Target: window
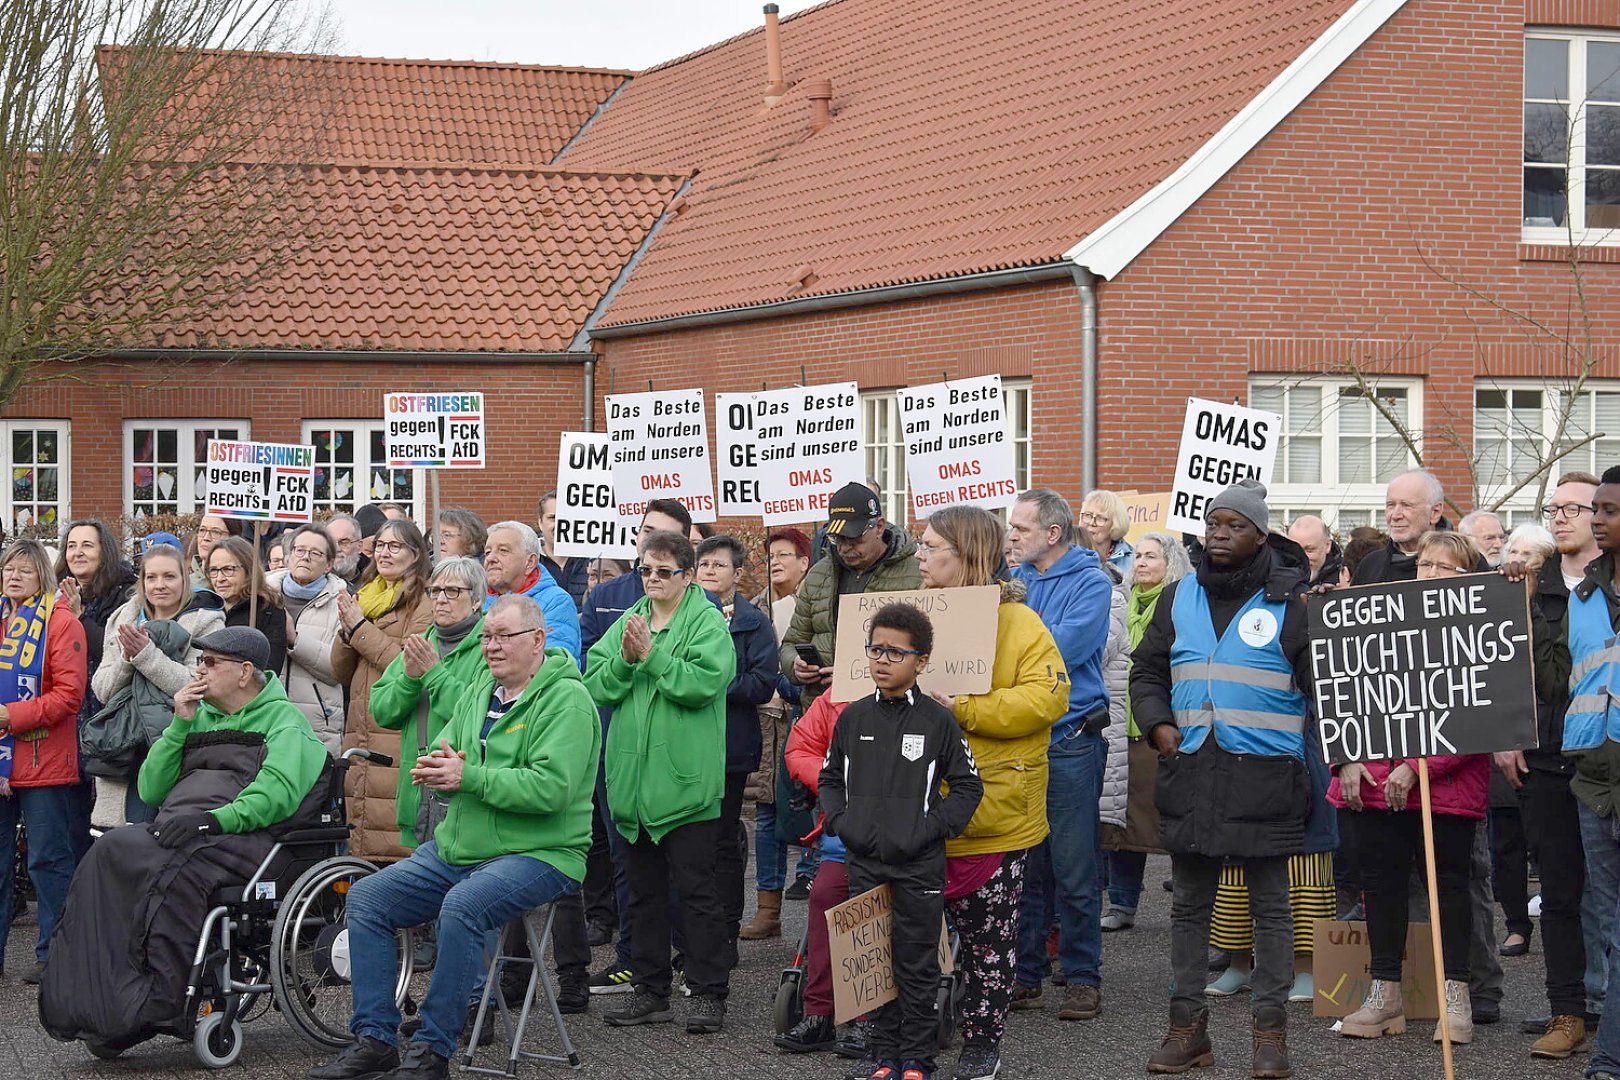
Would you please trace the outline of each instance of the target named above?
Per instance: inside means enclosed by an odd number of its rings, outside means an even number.
[[[315,446],[314,508],[318,512],[353,512],[356,507],[372,502],[397,502],[407,507],[413,520],[422,520],[418,498],[421,489],[420,470],[388,469],[386,462],[384,421],[378,420],[326,420],[304,421],[303,442]]]
[[[58,525],[67,517],[69,468],[69,423],[65,421],[37,420],[4,421],[4,449],[9,456],[4,464],[12,480],[6,489],[3,510],[6,533],[13,536],[36,536],[50,539],[56,537]]]
[[[251,438],[249,423],[244,420],[134,420],[125,422],[125,505],[128,516],[136,520],[159,514],[189,514],[199,510],[205,495],[206,443],[211,439],[247,441]]]
[[[1551,441],[1568,392],[1555,384],[1528,382],[1494,382],[1475,386],[1474,447],[1479,490],[1478,505],[1489,505],[1506,498],[1503,508],[1506,518],[1514,524],[1535,520],[1540,479],[1532,476],[1551,455]],[[1600,474],[1620,458],[1620,382],[1585,384],[1576,400],[1561,445],[1567,447],[1600,434],[1552,464],[1546,477],[1549,491],[1559,475],[1576,470]],[[1512,489],[1526,479],[1532,480],[1511,494]]]
[[[1523,213],[1524,240],[1543,243],[1620,239],[1608,230],[1620,228],[1620,35],[1537,30],[1526,36],[1524,86]]]
[[[1421,386],[1413,381],[1379,380],[1370,398],[1357,384],[1340,380],[1304,379],[1282,382],[1273,379],[1251,383],[1249,406],[1282,414],[1284,435],[1278,451],[1269,503],[1285,523],[1306,513],[1320,516],[1340,533],[1357,526],[1380,523],[1387,482],[1417,464],[1399,430],[1415,431],[1421,417]]]
[[[867,478],[878,483],[886,516],[890,521],[905,522],[911,518],[905,462],[905,439],[900,421],[897,396],[892,390],[863,391],[862,400],[866,439]],[[1032,486],[1032,384],[1030,379],[1003,379],[1002,384],[1014,457],[1015,480],[1021,492]]]

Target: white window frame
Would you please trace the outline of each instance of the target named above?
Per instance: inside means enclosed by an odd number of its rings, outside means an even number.
[[[1340,483],[1338,470],[1341,462],[1338,399],[1341,390],[1357,388],[1354,379],[1310,376],[1257,374],[1249,376],[1250,405],[1267,407],[1253,400],[1256,389],[1280,387],[1285,390],[1306,385],[1321,387],[1324,403],[1320,418],[1322,479],[1315,483],[1287,483],[1284,462],[1286,439],[1279,446],[1277,463],[1267,501],[1284,526],[1300,515],[1319,514],[1332,530],[1344,532],[1358,524],[1382,524],[1387,482]],[[1421,447],[1421,423],[1423,415],[1423,384],[1421,379],[1392,377],[1366,380],[1376,393],[1379,389],[1402,390],[1407,394],[1407,424]],[[1416,467],[1416,460],[1408,450],[1408,467]],[[1373,454],[1375,468],[1378,453]]]
[[[177,434],[176,490],[173,498],[165,500],[176,503],[175,513],[182,516],[200,511],[206,493],[198,489],[197,470],[206,464],[195,455],[195,439],[198,432],[229,428],[236,429],[238,441],[252,441],[250,420],[229,418],[211,419],[140,418],[124,420],[122,433],[123,503],[125,516],[133,521],[136,515],[134,480],[133,440],[135,431],[141,429],[173,429]]]
[[[1611,32],[1536,28],[1526,31],[1524,40],[1559,40],[1569,42],[1566,99],[1528,98],[1527,87],[1521,87],[1521,129],[1523,124],[1524,106],[1531,104],[1565,104],[1573,113],[1568,134],[1568,156],[1566,166],[1566,224],[1561,226],[1532,226],[1524,223],[1522,177],[1520,203],[1522,241],[1527,244],[1550,245],[1580,244],[1620,245],[1620,227],[1587,228],[1585,190],[1587,167],[1585,158],[1586,142],[1587,44],[1591,42],[1620,43],[1620,33]],[[1523,139],[1521,130],[1521,172],[1532,164],[1523,161]]]
[[[351,490],[351,496],[346,505],[330,500],[315,500],[316,514],[326,511],[352,513],[356,507],[373,502],[404,502],[412,519],[420,525],[423,521],[423,508],[425,504],[425,469],[388,470],[385,461],[380,464],[372,459],[371,444],[373,436],[385,431],[385,421],[381,418],[349,418],[304,419],[301,428],[301,443],[313,444],[315,431],[334,429],[347,431],[355,437],[356,456],[354,466],[357,475],[364,478],[364,490]],[[378,468],[391,472],[409,472],[412,496],[407,500],[397,500],[390,497],[373,497],[370,493],[372,471]],[[321,468],[325,464],[318,446],[316,452],[316,468]]]
[[[1555,381],[1527,379],[1476,380],[1474,401],[1476,412],[1479,391],[1537,390],[1543,394],[1539,439],[1543,460],[1550,451],[1549,433],[1555,421],[1561,397],[1568,390]],[[1548,471],[1547,488],[1549,492],[1559,475],[1574,471],[1587,471],[1599,475],[1618,458],[1603,455],[1598,448],[1603,444],[1620,440],[1620,431],[1605,432],[1607,438],[1586,445],[1555,462]],[[1576,440],[1586,437],[1593,422],[1593,394],[1620,395],[1620,380],[1591,380],[1584,382],[1580,392],[1586,403],[1574,418]],[[1502,509],[1513,524],[1541,521],[1534,497],[1539,483],[1532,481],[1504,503]],[[1480,485],[1476,505],[1488,506],[1499,500],[1514,484]],[[1479,425],[1475,422],[1475,453],[1477,462]]]
[[[7,536],[32,535],[48,541],[56,537],[58,528],[71,518],[71,422],[67,420],[35,419],[0,420],[0,433],[3,437],[2,462],[7,480],[0,503],[0,512]],[[37,461],[19,462],[14,458],[13,443],[15,435],[22,432],[38,433],[47,432],[55,434],[57,439],[56,461],[48,464],[57,471],[57,494],[51,501],[38,498],[38,476],[34,479],[36,496],[30,503],[35,506],[50,505],[56,508],[56,521],[52,527],[40,527],[37,521],[19,526],[16,520],[17,504],[14,495],[17,468],[39,468]]]
[[[894,388],[862,390],[861,406],[865,440],[866,477],[877,481],[882,489],[881,501],[889,521],[904,523],[912,520],[905,455],[905,438],[901,427],[897,394]],[[1033,484],[1033,383],[1029,377],[1003,377],[1002,383],[1009,433],[1014,448],[1015,480],[1020,491],[1028,490]],[[880,441],[878,434],[880,417],[885,419],[889,435]]]

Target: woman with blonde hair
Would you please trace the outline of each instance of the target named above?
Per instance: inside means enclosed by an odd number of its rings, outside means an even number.
[[[1095,490],[1084,496],[1080,515],[1080,531],[1086,545],[1096,552],[1104,565],[1112,570],[1117,583],[1129,584],[1132,580],[1133,546],[1124,539],[1130,527],[1129,513],[1123,499],[1115,491]]]

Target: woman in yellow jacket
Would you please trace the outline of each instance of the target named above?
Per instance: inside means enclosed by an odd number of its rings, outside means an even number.
[[[1067,672],[1056,643],[1038,615],[1024,603],[1024,584],[1002,579],[1004,527],[994,515],[977,507],[952,506],[934,512],[916,550],[925,588],[1000,585],[1002,591],[990,690],[982,695],[934,696],[955,713],[976,760],[984,786],[983,798],[964,834],[947,842],[946,908],[961,940],[961,966],[965,976],[962,1029],[964,1045],[956,1072],[960,1076],[994,1075],[1014,980],[1020,902],[1026,851],[1046,838],[1047,764],[1051,726],[1063,716],[1068,700]]]

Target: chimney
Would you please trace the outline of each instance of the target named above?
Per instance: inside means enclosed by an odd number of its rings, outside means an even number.
[[[765,99],[766,107],[773,106],[785,95],[786,85],[783,70],[782,51],[778,17],[779,7],[775,2],[764,5],[768,83]]]
[[[810,107],[810,129],[813,134],[820,131],[832,124],[831,102],[832,96],[832,84],[830,79],[821,79],[805,83],[805,89]]]

